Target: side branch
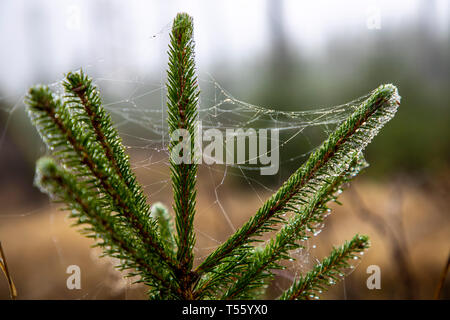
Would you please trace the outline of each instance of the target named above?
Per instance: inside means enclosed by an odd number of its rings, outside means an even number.
[[[95,178],[93,182],[94,186],[98,186],[107,196],[115,207],[139,233],[142,239],[147,245],[149,250],[160,256],[162,262],[175,270],[175,265],[167,255],[160,244],[149,218],[144,221],[134,215],[136,204],[132,202],[129,190],[123,187],[123,184],[105,170],[103,152],[98,149],[94,140],[82,130],[82,127],[71,119],[71,115],[60,100],[56,100],[48,88],[44,87],[31,88],[27,101],[32,118],[41,135],[51,150],[61,148],[58,154],[63,162],[70,167],[74,167],[86,176],[91,175]]]
[[[337,200],[338,191],[344,183],[348,182],[362,170],[367,164],[363,157],[359,156],[351,165],[348,171],[339,176],[334,176],[318,190],[310,195],[309,200],[301,209],[301,213],[294,215],[267,245],[251,254],[245,259],[251,262],[246,270],[237,276],[238,280],[231,285],[227,290],[222,299],[248,298],[248,294],[253,288],[257,288],[262,281],[267,277],[272,276],[271,269],[279,269],[284,267],[279,264],[280,260],[289,258],[289,251],[302,247],[296,242],[308,239],[310,234],[314,233],[330,210],[327,206],[328,202]]]
[[[107,210],[99,203],[95,195],[88,191],[90,189],[83,183],[77,182],[75,177],[60,167],[50,158],[41,158],[37,164],[36,178],[35,182],[43,191],[47,193],[56,200],[65,202],[72,211],[71,217],[78,219],[76,224],[89,224],[90,228],[84,229],[95,238],[101,238],[104,242],[97,244],[104,248],[105,252],[112,256],[116,256],[122,260],[122,268],[126,269],[131,268],[136,269],[143,279],[151,285],[178,295],[180,290],[170,282],[170,274],[164,269],[159,270],[155,269],[157,265],[146,252],[145,245],[134,236],[132,231],[115,216],[109,214]]]
[[[393,117],[399,104],[399,98],[396,87],[389,85],[382,85],[374,91],[370,97],[360,105],[352,115],[340,125],[320,147],[310,157],[307,162],[292,175],[282,186],[257,212],[252,218],[227,241],[206,258],[196,271],[200,275],[211,270],[224,259],[232,256],[245,254],[247,244],[262,233],[272,229],[273,224],[281,222],[281,215],[289,211],[298,212],[297,205],[303,203],[302,190],[317,188],[321,182],[331,175],[338,175],[347,170],[352,160],[365,148],[381,127]]]
[[[325,290],[329,286],[337,282],[343,275],[342,270],[350,267],[349,260],[360,258],[356,255],[362,252],[369,247],[368,236],[356,235],[353,239],[338,248],[334,248],[329,256],[324,259],[303,277],[303,276],[298,280],[286,291],[280,296],[280,300],[317,299],[317,294]]]

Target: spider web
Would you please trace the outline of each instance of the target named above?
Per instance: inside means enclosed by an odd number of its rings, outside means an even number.
[[[318,107],[293,107],[287,112],[275,106],[262,106],[243,101],[235,97],[210,75],[208,74],[199,78],[199,86],[202,92],[199,105],[199,118],[204,129],[219,129],[224,135],[227,129],[249,128],[278,130],[279,136],[280,172],[269,179],[259,176],[260,165],[240,164],[200,165],[199,170],[196,224],[197,244],[195,248],[196,263],[200,262],[243,224],[251,216],[291,173],[303,163],[311,152],[331,133],[334,128],[352,113],[357,105],[368,96],[362,96],[346,104]],[[112,114],[114,122],[131,157],[132,165],[148,196],[151,204],[160,201],[171,207],[171,189],[168,146],[169,140],[167,121],[166,90],[163,75],[159,81],[151,82],[146,79],[122,78],[119,73],[108,77],[96,76],[94,80],[100,91],[104,100],[104,107]],[[293,260],[288,262],[289,272],[276,272],[280,276],[291,280],[317,260],[312,252],[315,245],[307,241],[304,249],[300,249],[293,253]],[[0,150],[12,116],[16,111],[24,108],[23,95],[0,110],[7,113],[6,126],[0,130]],[[59,80],[48,85],[57,93],[63,93]],[[58,255],[62,261],[63,255],[57,237],[52,237]],[[94,288],[92,293],[85,293],[79,298],[95,298],[98,288]],[[116,285],[125,290],[130,286],[130,280]],[[34,214],[34,210],[15,217],[27,217]],[[275,284],[280,292],[284,288],[279,284]],[[3,97],[0,99],[11,101],[11,97]],[[101,281],[98,286],[102,287],[106,284]],[[1,215],[5,219],[9,216]]]

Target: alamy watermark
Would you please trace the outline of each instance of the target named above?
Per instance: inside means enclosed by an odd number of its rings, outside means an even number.
[[[209,165],[214,164],[241,164],[260,165],[260,171],[262,175],[276,175],[279,169],[279,129],[229,128],[225,129],[225,135],[218,129],[212,128],[203,130],[202,121],[197,121],[193,132],[183,129],[178,129],[171,133],[171,159],[174,164],[200,164],[204,163]]]
[[[367,14],[366,25],[369,30],[380,30],[381,28],[381,9],[377,6],[371,6],[367,8]]]
[[[381,289],[381,270],[379,266],[377,265],[371,265],[367,267],[366,272],[371,275],[367,278],[366,284],[368,289],[370,290],[377,289]]]
[[[66,270],[66,273],[71,275],[67,278],[66,283],[66,285],[69,290],[73,290],[75,289],[80,290],[81,288],[81,270],[79,266],[77,265],[69,265]]]
[[[66,21],[66,28],[73,31],[77,31],[81,29],[81,10],[79,6],[77,5],[69,5],[66,9],[67,18]]]

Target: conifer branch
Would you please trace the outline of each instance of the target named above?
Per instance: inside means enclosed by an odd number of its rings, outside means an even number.
[[[355,157],[364,149],[385,123],[391,119],[397,110],[400,98],[398,95],[396,87],[392,85],[382,85],[373,92],[329,137],[309,158],[306,163],[295,172],[265,204],[261,207],[253,217],[224,243],[206,258],[205,260],[195,271],[200,275],[210,271],[225,259],[239,260],[235,257],[242,257],[246,255],[249,243],[253,241],[264,232],[272,230],[274,225],[283,221],[282,214],[289,212],[298,212],[298,207],[304,204],[310,192],[316,190],[332,176],[339,175],[346,171]]]
[[[162,240],[168,252],[170,252],[173,256],[175,253],[176,243],[174,237],[174,229],[172,224],[171,217],[166,206],[159,202],[156,202],[151,208],[151,216],[157,221],[159,228],[159,233]]]
[[[359,259],[358,253],[362,253],[369,245],[368,237],[361,235],[355,235],[353,239],[338,248],[334,248],[329,256],[325,258],[310,271],[305,276],[301,276],[299,280],[295,281],[293,285],[280,296],[279,300],[295,300],[318,299],[317,293],[319,294],[326,290],[329,286],[334,284],[344,276],[343,269],[351,267],[348,261],[352,259]]]
[[[92,85],[92,80],[85,76],[82,70],[78,73],[74,73],[70,72],[66,75],[66,79],[63,83],[66,93],[65,100],[66,104],[74,109],[82,109],[82,112],[77,113],[73,113],[77,118],[85,123],[90,129],[94,131],[97,140],[105,152],[107,158],[118,175],[123,178],[122,170],[119,167],[118,161],[124,159],[124,155],[123,148],[116,149],[114,153],[112,146],[120,146],[121,140],[113,127],[110,117],[101,106],[101,99],[97,89]],[[133,173],[125,172],[126,175]]]
[[[124,223],[120,216],[112,214],[111,208],[106,207],[102,202],[97,200],[97,194],[91,190],[86,183],[77,181],[76,177],[57,165],[52,158],[41,158],[37,164],[35,183],[41,190],[57,201],[63,202],[71,212],[70,217],[76,219],[75,225],[90,225],[82,230],[83,234],[100,242],[95,245],[102,248],[105,254],[121,260],[119,267],[121,270],[132,269],[131,276],[138,275],[142,278],[137,282],[143,282],[161,292],[165,292],[166,298],[175,298],[180,297],[180,288],[176,287],[168,279],[172,278],[166,268],[162,267],[155,256],[149,254],[145,245],[141,240],[135,229]]]
[[[272,277],[271,270],[278,269],[285,269],[280,264],[281,260],[286,259],[291,259],[289,255],[289,251],[304,247],[297,242],[307,240],[311,235],[318,231],[324,219],[332,211],[326,204],[332,201],[336,202],[338,196],[342,191],[342,186],[347,183],[368,165],[361,154],[351,164],[349,169],[340,176],[333,176],[317,190],[309,196],[306,204],[297,209],[298,213],[294,215],[266,246],[253,251],[253,253],[246,257],[248,264],[244,272],[236,276],[237,279],[221,298],[224,299],[248,299],[253,296],[252,291],[261,287],[266,279]],[[228,276],[233,274],[235,272],[229,272]],[[223,278],[221,282],[225,282]]]
[[[188,130],[190,137],[190,150],[192,154],[188,155],[189,163],[176,163],[170,156],[172,186],[173,190],[175,218],[177,234],[177,258],[181,271],[180,279],[189,293],[192,280],[193,250],[195,242],[195,236],[193,228],[196,200],[196,186],[197,165],[194,160],[195,142],[195,126],[198,116],[198,99],[199,93],[195,71],[193,31],[193,22],[191,17],[186,14],[182,13],[177,15],[174,20],[170,37],[169,54],[169,63],[167,85],[169,134],[172,136],[179,129]],[[172,139],[168,149],[171,154],[179,142]]]
[[[74,121],[74,117],[67,106],[46,87],[32,87],[26,99],[30,117],[37,128],[41,136],[51,151],[65,166],[73,171],[81,178],[86,179],[89,183],[90,188],[99,190],[99,196],[105,204],[113,206],[139,233],[143,241],[147,244],[148,250],[160,257],[160,263],[164,263],[174,269],[174,264],[164,250],[157,236],[155,222],[147,215],[143,216],[139,211],[129,190],[107,164],[108,162],[103,150],[90,131],[85,129],[79,122]]]
[[[96,140],[102,147],[111,167],[128,188],[133,199],[133,202],[137,204],[138,215],[142,217],[148,216],[149,210],[146,200],[141,187],[137,181],[135,176],[131,169],[128,155],[125,152],[121,139],[113,125],[110,116],[102,106],[101,98],[97,89],[93,84],[91,79],[81,71],[75,73],[69,72],[63,84],[66,92],[65,101],[66,105],[74,109],[73,117],[85,123],[95,134]],[[82,112],[76,112],[81,109]]]
[[[129,191],[131,202],[136,205],[136,209],[133,213],[139,219],[141,224],[146,224],[150,213],[150,209],[142,190],[130,166],[129,157],[125,152],[121,139],[113,125],[111,117],[102,106],[101,98],[97,88],[92,84],[92,79],[86,76],[81,69],[79,72],[69,72],[63,84],[66,93],[64,102],[67,107],[71,109],[72,118],[81,123],[83,123],[89,128],[87,129],[95,134],[95,140],[101,145],[109,165]],[[171,249],[167,254],[172,255]]]

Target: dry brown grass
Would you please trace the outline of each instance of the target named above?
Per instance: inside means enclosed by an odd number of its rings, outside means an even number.
[[[309,250],[295,255],[297,260],[289,265],[289,271],[278,272],[276,283],[269,290],[273,297],[290,282],[297,272],[306,270],[318,259],[328,253],[332,245],[337,245],[357,233],[369,234],[372,246],[356,269],[342,282],[325,294],[323,298],[375,299],[420,298],[431,299],[439,280],[440,273],[449,253],[450,220],[446,210],[448,189],[447,180],[439,185],[420,185],[414,181],[399,177],[394,183],[378,183],[360,180],[342,195],[343,206],[333,205],[333,213],[327,220],[322,233],[308,242]],[[107,258],[98,258],[99,250],[90,248],[92,241],[83,237],[72,228],[66,214],[60,212],[56,206],[48,205],[20,216],[12,209],[1,214],[0,238],[8,258],[9,268],[17,287],[19,299],[145,299],[145,288],[122,279],[121,274],[113,268],[114,262]],[[198,213],[195,222],[197,234],[196,263],[233,232],[217,201],[213,186],[218,184],[219,175],[212,175],[208,172],[200,172],[199,183]],[[220,191],[221,204],[235,227],[242,225],[261,203],[254,191],[225,185]],[[168,183],[156,196],[155,193],[163,185],[151,185],[149,176],[157,174],[167,177],[166,169],[160,168],[158,173],[144,174],[147,169],[141,168],[142,183],[148,186],[145,191],[152,195],[150,201],[160,200],[170,204],[170,187]],[[372,264],[380,265],[382,273],[382,290],[368,290],[366,286],[366,267]],[[82,274],[82,290],[67,290],[66,285],[66,267],[73,264],[80,266]],[[9,299],[8,287],[5,279],[0,279],[0,298]],[[443,297],[450,298],[448,281],[444,286]],[[262,201],[269,196],[269,192],[258,191]]]

